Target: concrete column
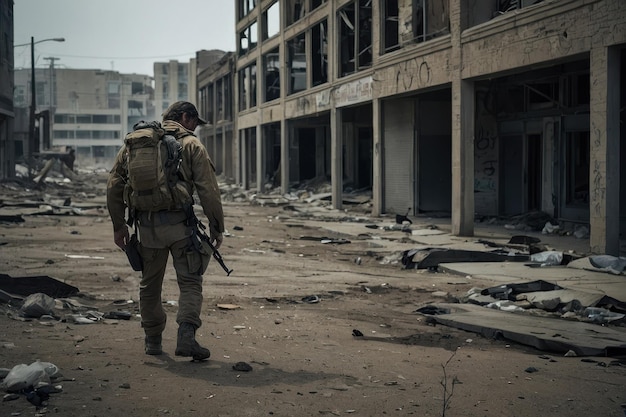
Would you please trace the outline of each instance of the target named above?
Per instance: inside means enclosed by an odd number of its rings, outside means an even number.
[[[262,126],[260,124],[256,126],[256,156],[257,178],[257,191],[261,193],[265,191],[264,185],[265,163],[264,151],[265,151],[263,144]]]
[[[334,107],[330,111],[331,147],[331,180],[332,202],[333,208],[338,209],[342,209],[342,189],[343,185],[342,164],[342,110]]]
[[[241,183],[244,190],[249,190],[249,174],[248,154],[249,148],[247,135],[245,130],[240,132],[240,149],[241,171]]]
[[[452,68],[452,190],[452,206],[451,233],[458,236],[473,236],[474,232],[474,162],[475,88],[473,82],[462,80],[463,61],[461,39],[461,28],[462,17],[469,6],[462,0],[450,0],[450,6],[451,14],[450,19],[452,48],[451,52]]]
[[[618,47],[605,47],[600,45],[591,49],[590,68],[590,174],[590,251],[599,254],[605,253],[616,256],[620,254],[619,236],[620,212],[619,204],[620,186],[620,127],[619,123],[620,95],[620,52]]]
[[[381,116],[381,99],[373,99],[372,104],[373,134],[373,173],[372,196],[372,216],[378,216],[382,213],[383,201],[383,180],[382,176],[383,168],[383,162],[382,147],[383,149],[381,130],[382,123]]]
[[[474,119],[475,115],[474,96],[474,82],[465,81],[457,77],[452,84],[452,206],[451,233],[458,236],[473,236],[474,232]]]
[[[281,159],[280,163],[281,179],[281,193],[285,194],[289,192],[289,178],[290,174],[289,165],[289,160],[290,156],[289,149],[289,139],[287,129],[287,121],[283,118],[280,123],[281,137]]]

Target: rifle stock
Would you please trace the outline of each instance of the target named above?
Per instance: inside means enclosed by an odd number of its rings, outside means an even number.
[[[213,254],[213,258],[219,263],[222,268],[227,274],[227,276],[230,276],[230,273],[233,272],[233,269],[229,269],[226,265],[221,255],[215,246],[211,243],[209,236],[208,237],[204,231],[203,231],[199,233],[199,235],[202,240],[206,242],[211,249]]]
[[[206,242],[212,251],[213,257],[217,261],[229,277],[233,270],[234,269],[229,269],[226,265],[221,255],[217,249],[212,243],[210,237],[206,233],[206,227],[198,218],[195,214],[193,210],[193,204],[189,204],[184,206],[184,210],[186,211],[188,218],[188,222],[187,224],[193,227],[195,232],[199,236],[202,241]]]

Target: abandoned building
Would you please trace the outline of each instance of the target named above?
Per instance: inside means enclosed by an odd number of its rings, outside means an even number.
[[[542,210],[558,220],[590,225],[590,251],[618,255],[620,234],[626,232],[626,193],[620,191],[626,180],[626,149],[619,144],[625,133],[626,1],[614,0],[236,0],[237,51],[223,59],[198,81],[200,111],[212,122],[202,135],[220,171],[232,176],[244,187],[261,190],[273,180],[285,191],[298,182],[322,176],[332,183],[332,206],[342,208],[342,195],[349,190],[372,190],[373,214],[449,212],[453,234],[473,236],[475,215],[502,216]]]

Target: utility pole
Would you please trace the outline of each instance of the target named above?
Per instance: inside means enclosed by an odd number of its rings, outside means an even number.
[[[44,60],[50,61],[49,72],[49,104],[47,134],[44,134],[44,149],[51,149],[53,142],[53,133],[54,115],[56,107],[56,92],[55,61],[61,59],[56,57],[45,57]]]
[[[54,72],[55,66],[55,61],[61,59],[56,57],[45,57],[44,60],[50,61],[49,70],[50,88],[50,99],[49,106],[52,110],[56,105],[56,88],[54,80],[55,76]]]

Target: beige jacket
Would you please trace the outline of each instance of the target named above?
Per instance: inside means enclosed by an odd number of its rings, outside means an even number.
[[[181,171],[191,193],[196,192],[204,213],[208,219],[211,236],[224,233],[224,219],[220,193],[216,178],[214,165],[211,160],[205,147],[193,133],[178,123],[167,119],[161,126],[170,134],[174,135],[182,143],[182,156]],[[126,155],[125,148],[123,145],[116,157],[114,165],[110,172],[107,185],[107,206],[113,225],[114,231],[120,230],[126,223],[126,205],[124,201],[124,188],[127,175],[126,170]]]

